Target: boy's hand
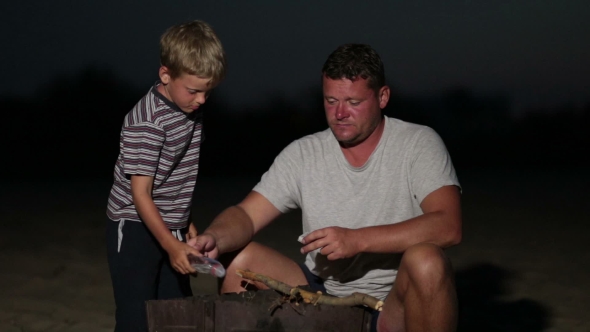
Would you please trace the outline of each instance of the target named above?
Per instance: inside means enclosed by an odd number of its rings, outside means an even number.
[[[170,243],[165,250],[168,252],[171,265],[176,271],[182,274],[189,274],[196,273],[196,271],[190,264],[188,260],[188,255],[191,254],[197,256],[201,256],[198,250],[183,242],[177,240],[173,243]]]

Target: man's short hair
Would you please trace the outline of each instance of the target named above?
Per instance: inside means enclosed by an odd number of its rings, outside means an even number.
[[[221,43],[214,31],[207,23],[198,20],[173,26],[167,29],[160,39],[160,59],[161,65],[168,67],[171,78],[176,78],[184,74],[195,75],[202,78],[211,78],[211,85],[215,86],[224,78],[226,65],[225,54]]]
[[[385,85],[385,76],[383,63],[377,52],[368,45],[360,44],[346,44],[340,46],[334,51],[330,55],[324,64],[322,70],[323,75],[331,79],[341,79],[345,78],[353,81],[360,78],[368,80],[368,87],[377,92]]]

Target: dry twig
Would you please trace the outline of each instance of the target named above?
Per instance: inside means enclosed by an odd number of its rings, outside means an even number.
[[[298,300],[301,299],[306,303],[316,304],[339,305],[352,306],[359,305],[363,305],[378,311],[382,310],[383,301],[366,294],[356,292],[346,297],[336,297],[319,292],[313,293],[302,289],[298,287],[294,287],[274,279],[267,276],[244,270],[237,270],[236,273],[241,277],[248,280],[260,282],[264,284],[268,287],[287,295],[292,299]]]

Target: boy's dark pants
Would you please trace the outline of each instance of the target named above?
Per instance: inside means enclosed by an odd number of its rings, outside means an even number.
[[[179,298],[192,296],[189,276],[179,274],[171,267],[168,255],[143,223],[131,221],[125,221],[122,231],[123,235],[120,251],[117,251],[118,243],[118,230],[119,222],[115,222],[107,218],[106,237],[108,263],[112,281],[116,307],[116,324],[115,331],[147,331],[146,300]],[[187,241],[184,237],[186,230],[181,230],[183,241]]]

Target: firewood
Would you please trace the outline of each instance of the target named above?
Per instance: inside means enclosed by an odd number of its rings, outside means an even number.
[[[298,287],[294,287],[264,275],[258,274],[250,271],[237,269],[236,274],[243,278],[252,281],[260,282],[272,289],[289,296],[290,299],[297,300],[301,299],[305,303],[310,303],[315,305],[319,304],[352,306],[363,305],[378,311],[382,311],[383,302],[372,296],[365,294],[356,292],[346,297],[337,297],[319,292],[315,293],[304,290]]]

